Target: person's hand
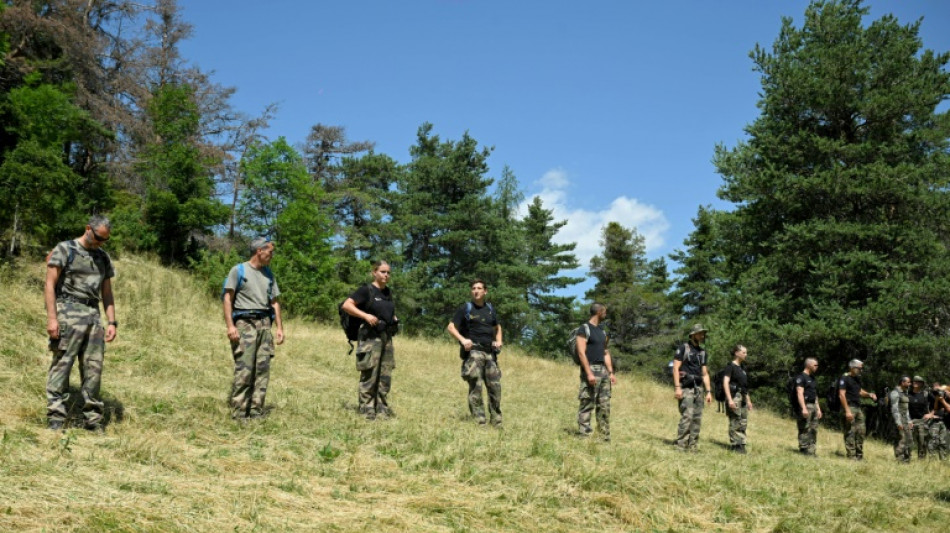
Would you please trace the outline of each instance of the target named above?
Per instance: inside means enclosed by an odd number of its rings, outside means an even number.
[[[56,318],[48,319],[47,328],[47,332],[49,337],[53,339],[59,339],[60,335],[58,319]]]
[[[379,318],[373,315],[366,313],[364,319],[365,322],[371,326],[374,327],[378,324],[379,320]]]
[[[610,375],[610,380],[612,385],[615,385],[617,381],[616,377],[612,372]]]
[[[284,333],[282,329],[283,328],[277,328],[275,336],[275,340],[276,344],[281,345],[284,341]]]
[[[711,404],[712,402],[712,393],[707,391],[705,397],[705,403],[707,404]]]
[[[587,375],[587,381],[590,386],[592,386],[596,385],[597,381],[596,376],[592,373],[590,371]]]
[[[877,397],[875,393],[870,393],[869,396],[872,400],[877,401]]]
[[[849,422],[853,421],[854,419],[854,415],[850,411],[845,413],[845,419]]]
[[[465,351],[470,351],[472,348],[474,344],[472,340],[464,337],[461,343]]]
[[[493,341],[492,344],[493,348],[497,349],[501,349],[503,345],[503,342],[499,341]]]
[[[809,415],[808,412],[807,408],[803,408],[801,412],[802,418],[808,418]],[[820,413],[819,416],[820,418]]]
[[[736,404],[734,400],[730,400],[728,403],[729,408],[732,409],[736,409]]]
[[[675,390],[674,395],[675,399],[680,400],[684,399],[683,398],[683,392],[681,387],[676,387]]]
[[[105,342],[111,342],[115,339],[117,332],[117,327],[113,324],[109,324],[106,329],[105,336]]]
[[[823,415],[821,410],[819,409],[816,411],[817,419],[822,419]]]
[[[236,342],[240,339],[239,333],[236,327],[232,325],[227,328],[227,335],[228,339],[232,342]]]

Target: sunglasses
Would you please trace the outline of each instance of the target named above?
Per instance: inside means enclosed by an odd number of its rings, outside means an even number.
[[[91,232],[95,240],[99,242],[104,242],[108,241],[111,237],[102,237],[97,234],[94,230],[90,229]]]

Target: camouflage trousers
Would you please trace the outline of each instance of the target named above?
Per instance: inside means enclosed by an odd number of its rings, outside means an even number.
[[[905,462],[909,462],[914,444],[914,435],[919,431],[917,421],[909,422],[905,422],[902,429],[898,429],[894,449],[895,458],[900,461]],[[909,427],[912,422],[913,428]]]
[[[462,363],[461,370],[461,377],[468,383],[469,387],[467,399],[470,412],[475,419],[481,424],[486,423],[486,418],[483,400],[483,386],[487,389],[489,413],[492,424],[498,425],[502,423],[502,414],[500,406],[501,398],[501,372],[492,354],[472,348],[467,357]]]
[[[733,395],[733,399],[737,407],[734,409],[728,408],[728,403],[726,406],[726,412],[729,419],[728,434],[731,445],[746,445],[746,433],[748,421],[748,414],[747,405],[744,396],[740,391]]]
[[[938,419],[931,422],[929,429],[930,436],[929,441],[929,452],[931,456],[938,455],[941,460],[947,460],[950,455],[948,448],[948,432],[943,420]]]
[[[847,457],[859,459],[863,459],[863,446],[866,434],[866,430],[865,415],[863,409],[859,406],[852,406],[851,411],[853,415],[853,420],[849,423],[842,412],[842,417],[844,437],[844,441]]]
[[[799,411],[796,417],[798,432],[798,440],[800,452],[810,455],[816,455],[817,431],[819,420],[817,416],[817,408],[815,403],[808,403],[806,406],[808,413],[808,417],[802,417]]]
[[[356,352],[356,367],[360,372],[360,379],[358,389],[358,406],[359,412],[368,418],[374,418],[378,415],[391,416],[392,412],[387,399],[391,386],[392,373],[395,367],[393,340],[386,333],[382,333],[377,337],[366,337],[361,335]]]
[[[47,404],[47,416],[50,421],[65,421],[67,417],[68,383],[73,364],[78,359],[80,363],[81,392],[83,400],[83,413],[86,427],[92,427],[102,424],[105,404],[99,398],[105,346],[105,331],[100,322],[99,310],[77,302],[65,301],[57,301],[57,319],[60,326],[59,339],[50,339],[49,346],[52,353],[52,361],[48,372],[46,388]]]
[[[611,384],[609,372],[604,364],[591,364],[590,368],[596,379],[594,386],[589,384],[582,368],[580,373],[579,400],[579,408],[577,418],[579,435],[590,435],[593,431],[591,424],[592,413],[596,410],[597,425],[600,438],[610,440],[610,410]]]
[[[909,459],[913,447],[916,446],[919,459],[926,459],[930,447],[931,435],[931,430],[928,420],[920,419],[912,420],[913,426],[911,441],[908,445],[907,450],[907,455]]]
[[[683,397],[678,403],[681,416],[674,444],[682,450],[696,450],[701,427],[705,396],[702,387],[684,387],[682,391]]]
[[[268,385],[271,360],[275,352],[273,337],[271,331],[271,319],[266,317],[261,319],[247,318],[238,318],[235,325],[239,333],[239,341],[231,343],[232,353],[234,361],[234,373],[229,402],[232,417],[237,419],[263,416],[265,399]]]

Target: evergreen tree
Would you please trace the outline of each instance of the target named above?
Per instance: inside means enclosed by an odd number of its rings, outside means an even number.
[[[331,253],[332,227],[322,187],[313,181],[300,154],[281,137],[272,143],[252,145],[241,164],[244,186],[240,200],[239,215],[242,229],[252,235],[273,236],[276,251],[272,264],[282,290],[281,300],[289,315],[328,319],[333,315],[336,297],[341,291],[335,275],[335,261]]]
[[[740,334],[759,356],[752,363],[775,381],[807,356],[818,357],[830,373],[843,369],[850,358],[865,359],[873,376],[918,372],[935,375],[946,370],[950,359],[946,351],[950,289],[946,274],[950,263],[947,246],[950,115],[937,107],[950,96],[949,54],[923,50],[918,34],[920,21],[902,26],[891,14],[864,26],[868,10],[859,0],[817,1],[807,8],[801,29],[786,18],[771,51],[757,46],[750,55],[762,76],[761,115],[746,129],[750,138],[731,149],[717,147],[714,163],[724,180],[719,197],[737,204],[733,212],[715,214],[723,235],[721,253],[728,268],[729,292],[716,316],[725,335],[718,340],[726,345]]]
[[[721,253],[722,244],[719,240],[719,233],[716,226],[716,213],[709,207],[700,206],[697,216],[693,221],[695,228],[684,242],[686,250],[678,250],[669,257],[681,265],[675,272],[680,276],[676,283],[674,297],[684,318],[691,322],[706,316],[716,309],[721,298],[724,283],[723,260]]]

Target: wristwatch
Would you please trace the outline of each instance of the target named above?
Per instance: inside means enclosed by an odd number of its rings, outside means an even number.
[[[118,325],[118,321],[108,321],[107,325],[109,325],[117,327]]]

